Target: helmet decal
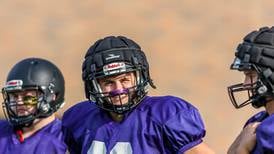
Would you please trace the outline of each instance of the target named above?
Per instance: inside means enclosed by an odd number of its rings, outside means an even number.
[[[126,66],[124,62],[118,62],[114,63],[107,64],[103,67],[103,71],[105,75],[110,75],[118,73],[121,73],[126,71]]]
[[[109,53],[105,59],[108,60],[120,58],[120,55],[110,54]]]
[[[11,80],[7,82],[4,88],[7,90],[18,90],[22,89],[23,81],[21,80]]]

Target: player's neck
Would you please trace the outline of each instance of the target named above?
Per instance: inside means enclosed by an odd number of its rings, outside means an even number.
[[[274,113],[274,100],[271,101],[267,103],[266,104],[265,109],[266,107],[266,112],[270,115]]]
[[[125,115],[114,113],[115,112],[110,112],[109,116],[110,115],[113,121],[114,120],[116,122],[121,122],[123,120],[124,116]]]
[[[23,127],[23,137],[26,138],[30,136],[45,126],[55,120],[56,116],[55,118],[55,114],[52,115],[48,117],[34,120],[33,124],[31,126],[27,127]]]

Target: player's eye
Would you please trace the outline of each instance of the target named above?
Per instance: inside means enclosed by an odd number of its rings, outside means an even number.
[[[107,80],[103,82],[103,85],[106,86],[112,85],[114,82],[109,80]]]
[[[24,96],[22,100],[23,100],[24,105],[36,105],[38,103],[38,99],[37,96]]]
[[[126,83],[132,80],[129,79],[131,78],[126,77],[121,80],[122,83]]]
[[[18,98],[18,95],[17,95],[13,93],[9,93],[8,96],[9,99],[14,100]]]

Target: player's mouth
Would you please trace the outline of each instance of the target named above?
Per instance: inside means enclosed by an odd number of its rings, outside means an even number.
[[[122,95],[115,96],[111,98],[113,104],[116,105],[120,105],[124,104],[128,102],[128,95],[126,94],[120,94]]]

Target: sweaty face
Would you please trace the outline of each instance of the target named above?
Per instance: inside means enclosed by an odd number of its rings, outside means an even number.
[[[35,90],[28,90],[24,91],[8,93],[9,104],[11,108],[12,111],[18,116],[27,116],[36,112],[38,100],[38,92]]]
[[[136,85],[136,78],[134,73],[132,72],[128,72],[130,73],[126,73],[114,76],[107,77],[99,79],[98,81],[103,93],[105,93],[109,95],[112,103],[115,105],[121,105],[126,104],[129,100],[129,98],[128,93],[132,92],[133,89],[129,89],[132,87]]]

